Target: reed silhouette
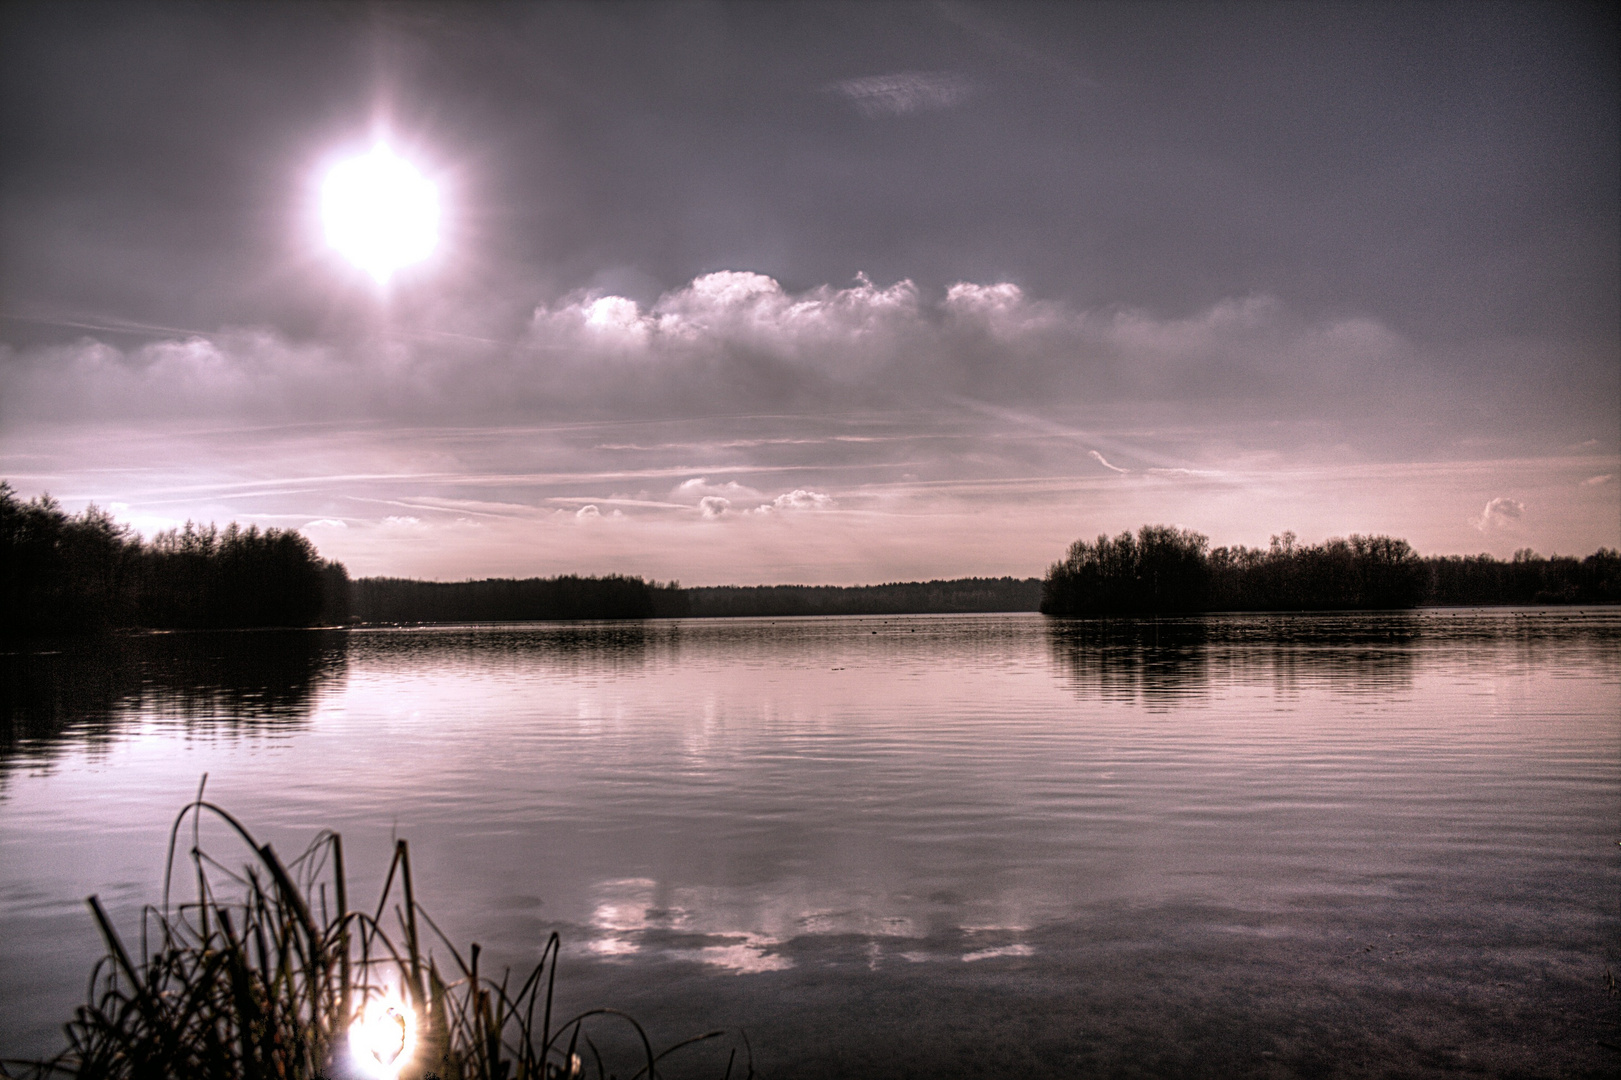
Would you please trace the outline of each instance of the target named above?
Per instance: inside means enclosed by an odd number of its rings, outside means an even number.
[[[54,1058],[37,1062],[0,1061],[0,1076],[70,1076],[85,1080],[259,1080],[336,1080],[378,1074],[376,1064],[397,1066],[383,1073],[405,1080],[602,1080],[631,1050],[629,1080],[654,1080],[669,1054],[726,1037],[727,1031],[709,1031],[656,1052],[642,1025],[617,1009],[595,1008],[561,1019],[553,1011],[560,937],[552,932],[535,967],[519,983],[481,968],[481,949],[457,950],[417,900],[408,843],[398,840],[378,901],[371,909],[350,907],[341,836],[324,831],[301,856],[287,862],[229,812],[204,799],[202,788],[171,827],[161,905],[143,910],[139,954],[132,953],[96,895],[86,901],[108,951],[92,973],[90,999],[64,1028],[68,1046]],[[395,1002],[399,1057],[361,1064],[350,1042],[351,1027],[369,1008]],[[238,872],[204,850],[200,837],[204,816],[218,821],[247,848],[248,859]],[[753,1077],[752,1053],[740,1032],[726,1056],[723,1076]],[[179,853],[191,864],[181,872],[196,886],[191,901],[170,904]],[[189,819],[191,844],[180,847]]]

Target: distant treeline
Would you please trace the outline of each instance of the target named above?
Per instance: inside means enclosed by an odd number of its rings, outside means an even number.
[[[0,481],[0,634],[67,634],[131,627],[170,628],[295,627],[347,621],[348,578],[342,565],[322,561],[309,541],[298,532],[231,525],[223,530],[191,524],[142,540],[94,504],[71,516],[46,494],[24,503],[7,483]]]
[[[626,576],[584,577],[570,575],[552,578],[507,579],[455,582],[439,582],[392,578],[361,578],[350,584],[350,610],[353,617],[365,623],[470,622],[596,619],[634,619],[683,614],[680,588]]]
[[[683,590],[687,614],[697,617],[726,616],[773,616],[1007,612],[1038,610],[1043,583],[1037,578],[971,578],[849,587],[785,585],[700,587]]]
[[[386,578],[363,578],[351,583],[350,610],[355,618],[368,623],[506,621],[607,618],[834,615],[1036,611],[1041,595],[1041,579],[970,579],[848,587],[822,586],[731,586],[688,588],[617,575],[599,578],[570,576],[516,580],[502,579],[448,583]]]
[[[1138,533],[1076,541],[1064,559],[1051,567],[1043,584],[1040,610],[1053,616],[1263,610],[1397,609],[1423,606],[1621,602],[1621,552],[1605,548],[1583,559],[1564,557],[1544,558],[1525,548],[1507,563],[1488,555],[1420,558],[1405,540],[1382,536],[1335,538],[1318,545],[1298,545],[1293,532],[1273,537],[1269,548],[1222,547],[1211,551],[1203,534],[1163,526],[1144,526]]]
[[[322,560],[307,538],[291,530],[186,525],[143,541],[94,505],[70,515],[46,494],[25,502],[0,480],[0,634],[64,634],[123,628],[296,627],[364,623],[437,623],[681,617],[852,615],[1042,611],[1055,615],[1264,610],[1412,608],[1418,606],[1621,602],[1621,553],[1605,548],[1583,559],[1539,556],[1527,548],[1505,563],[1488,555],[1420,558],[1403,539],[1357,536],[1301,546],[1286,532],[1267,548],[1209,548],[1203,535],[1162,525],[1076,543],[1044,578],[971,578],[863,586],[728,586],[689,588],[619,575],[443,582],[387,578],[350,580],[342,564]]]

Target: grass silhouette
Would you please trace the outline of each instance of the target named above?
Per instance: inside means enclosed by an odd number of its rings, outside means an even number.
[[[611,1076],[594,1032],[635,1048],[638,1070],[626,1080],[653,1080],[670,1053],[729,1034],[713,1030],[657,1052],[639,1022],[616,1010],[600,1007],[554,1023],[553,1002],[560,937],[552,932],[535,968],[514,988],[509,970],[496,979],[480,970],[480,948],[475,942],[464,956],[416,901],[408,843],[398,839],[380,897],[371,911],[349,907],[341,836],[323,831],[298,858],[285,862],[229,812],[203,798],[203,788],[177,816],[170,834],[162,905],[142,910],[140,961],[132,955],[96,896],[87,901],[108,950],[91,975],[89,1000],[66,1026],[68,1047],[50,1061],[0,1062],[0,1076],[155,1079],[208,1077],[250,1080],[329,1080],[381,1076],[412,1080],[568,1080]],[[392,999],[398,1002],[392,1045],[363,1063],[366,1052],[350,1047],[350,1028],[362,1011]],[[204,852],[199,839],[205,814],[224,823],[252,854],[239,873]],[[195,878],[195,898],[171,907],[177,849],[189,819],[192,843],[186,854]],[[742,1063],[733,1045],[724,1073],[754,1077],[746,1035],[739,1034],[744,1053]],[[386,1067],[414,1018],[416,1051]],[[442,946],[452,967],[444,970],[423,943],[424,926]]]

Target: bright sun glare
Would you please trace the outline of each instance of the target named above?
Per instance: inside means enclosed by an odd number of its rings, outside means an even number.
[[[436,245],[438,226],[438,190],[412,165],[381,144],[367,154],[341,162],[328,173],[321,189],[322,218],[328,243],[382,284],[386,282],[395,270],[426,258]]]
[[[376,1080],[394,1080],[410,1061],[415,1047],[416,1027],[414,1012],[392,992],[386,998],[371,1000],[350,1027],[350,1044],[353,1060],[360,1071]]]

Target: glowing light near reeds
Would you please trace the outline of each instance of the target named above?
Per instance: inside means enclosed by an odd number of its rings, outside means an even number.
[[[386,997],[370,1001],[351,1026],[349,1036],[351,1054],[357,1067],[368,1076],[381,1080],[396,1080],[402,1068],[410,1061],[416,1042],[416,1019],[413,1011],[392,990]]]
[[[380,144],[367,154],[343,161],[326,174],[321,193],[321,212],[327,242],[383,285],[400,268],[420,261],[432,253],[437,241],[439,216],[438,191],[412,164],[394,154],[386,145]]]

